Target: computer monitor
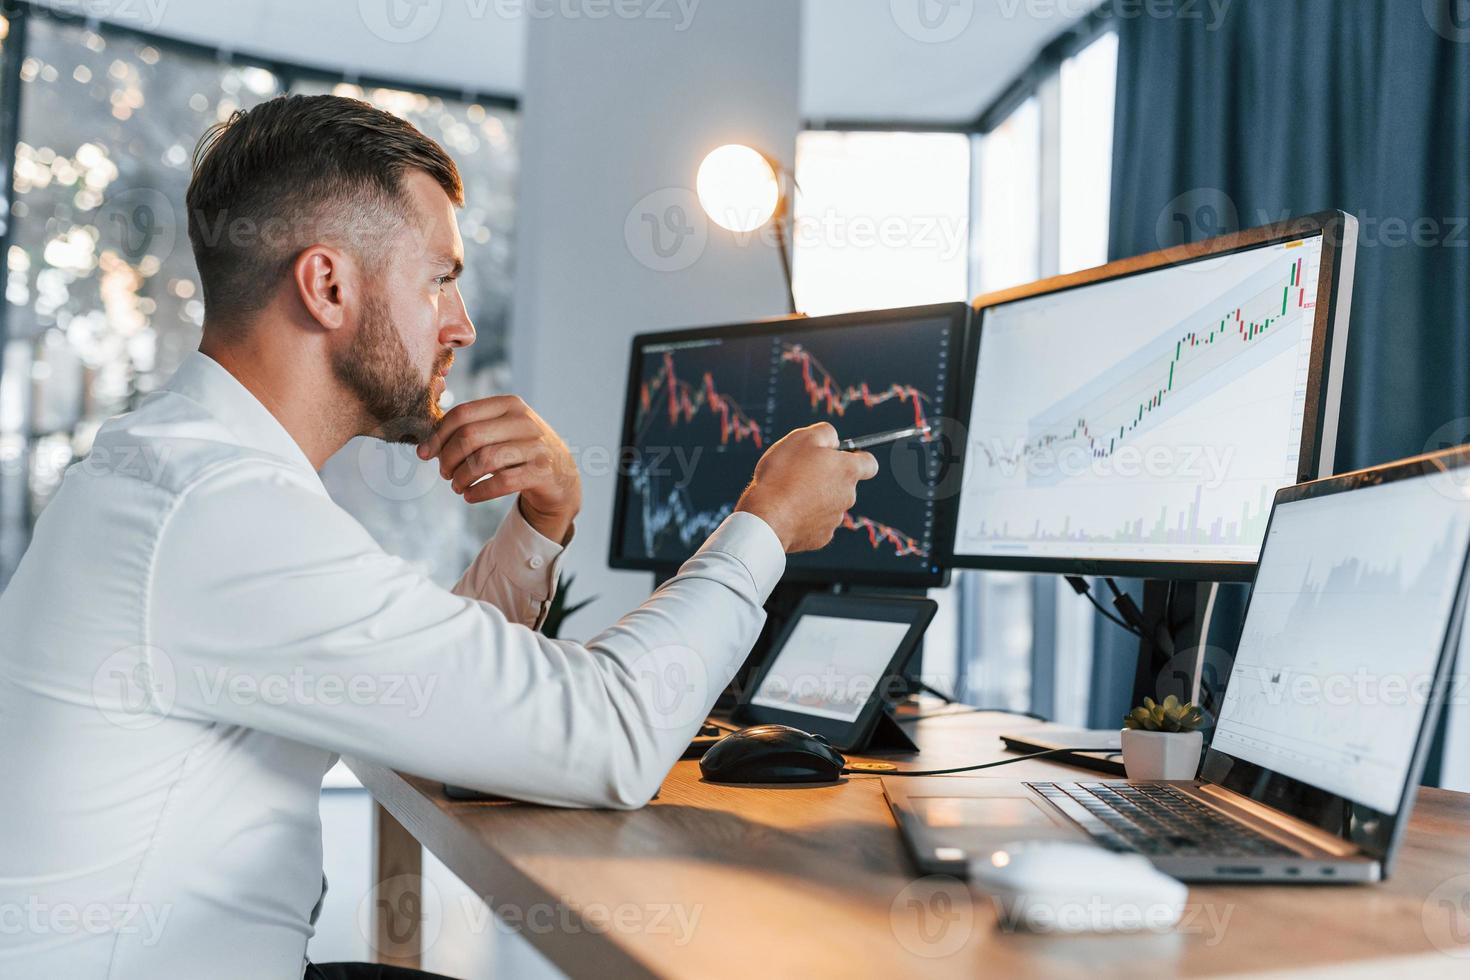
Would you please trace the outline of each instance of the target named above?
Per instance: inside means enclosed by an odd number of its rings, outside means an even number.
[[[979,299],[974,344],[965,367],[968,430],[951,556],[954,566],[1157,579],[1249,580],[1277,489],[1331,473],[1356,242],[1356,220],[1340,212],[1329,212],[1126,260]]]
[[[952,366],[959,360],[970,310],[966,303],[811,318],[794,317],[708,328],[644,334],[633,340],[609,563],[614,567],[669,573],[688,558],[733,509],[764,449],[789,431],[820,421],[830,422],[845,439],[933,422],[936,436],[912,439],[876,450],[881,472],[859,486],[856,502],[827,548],[789,558],[789,581],[919,587],[942,584],[947,574],[936,553],[947,533],[937,489],[949,450],[937,435],[940,421],[952,418],[957,405]]]
[[[1460,642],[1470,536],[1470,449],[1461,448],[1283,490],[1276,497],[1234,664],[1203,772],[1205,777],[1348,838],[1380,856],[1387,854],[1403,823],[1397,819],[1419,779],[1446,680]]]

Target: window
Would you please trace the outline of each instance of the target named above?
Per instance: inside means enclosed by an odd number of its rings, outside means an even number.
[[[798,304],[806,313],[821,314],[967,298],[1107,261],[1116,36],[1105,32],[1062,56],[1048,51],[1033,74],[1034,85],[996,127],[972,138],[948,133],[810,132],[798,143],[794,278]],[[1066,724],[1085,724],[1094,614],[1058,577],[962,571],[950,588],[933,593],[942,608],[926,635],[924,675],[973,704],[1039,711]],[[939,229],[968,228],[967,248],[928,247],[911,236],[923,221],[936,221]],[[879,231],[889,221],[888,241]]]
[[[979,138],[974,282],[978,292],[990,292],[1048,276],[1101,264],[1107,260],[1112,148],[1112,123],[1117,54],[1116,34],[1103,33],[1041,74],[1032,93],[993,130]],[[1028,707],[1064,724],[1085,724],[1092,651],[1092,613],[1059,577],[996,573],[968,573],[962,586],[966,628],[960,647],[971,655],[959,664],[970,702],[1013,709]]]
[[[1108,260],[1111,190],[1113,122],[1118,49],[1117,34],[1106,31],[1063,62],[1059,72],[1059,180],[1057,221],[1058,229],[1058,274],[1105,264]],[[1050,714],[1062,723],[1082,725],[1088,720],[1094,614],[1087,603],[1080,601],[1061,578],[1050,578],[1055,600],[1053,679]]]
[[[19,68],[22,87],[14,171],[14,199],[6,264],[7,342],[0,380],[0,438],[6,485],[0,489],[0,585],[7,581],[29,537],[29,528],[58,485],[66,467],[87,453],[100,422],[133,406],[141,396],[159,385],[198,341],[203,309],[181,210],[189,178],[193,136],[233,111],[278,94],[280,80],[268,69],[228,64],[195,55],[170,54],[136,35],[101,32],[76,23],[32,15],[24,20],[27,56]]]
[[[1038,97],[1027,98],[994,130],[977,138],[974,266],[970,276],[978,295],[1033,281],[1040,276],[1041,212],[1041,109]],[[1004,572],[963,572],[955,576],[962,610],[960,648],[966,655],[956,664],[966,701],[991,707],[1021,710],[1030,708],[1034,631],[1031,575]]]
[[[1117,35],[1109,31],[1060,65],[1060,136],[1059,273],[1099,266],[1107,261],[1114,102],[1118,48]]]
[[[1040,108],[1036,96],[1026,101],[993,131],[978,138],[976,233],[975,267],[971,276],[977,293],[987,293],[1032,281],[1040,277],[1040,190],[1041,153]]]
[[[502,391],[508,386],[506,340],[512,291],[517,117],[511,108],[399,89],[349,86],[288,66],[235,62],[223,56],[105,25],[89,24],[31,8],[13,27],[26,33],[18,119],[1,121],[0,130],[16,134],[12,221],[6,253],[6,338],[0,366],[0,588],[7,582],[28,542],[31,528],[70,464],[86,455],[99,425],[163,383],[199,341],[204,311],[182,209],[195,142],[210,124],[283,92],[338,92],[360,97],[410,120],[445,146],[461,167],[468,199],[459,217],[468,262],[460,285],[479,336],[471,356],[460,359],[450,383],[461,400]],[[483,540],[497,516],[482,507],[466,535]]]
[[[971,139],[963,134],[886,132],[805,132],[798,138],[793,263],[794,288],[799,308],[810,316],[967,300],[971,193]],[[941,608],[926,634],[922,672],[927,682],[947,692],[955,689],[959,625],[958,594],[951,588],[931,592]]]
[[[798,308],[809,314],[818,315],[963,300],[967,298],[966,261],[969,227],[970,144],[967,137],[957,134],[807,132],[798,140],[793,263]]]

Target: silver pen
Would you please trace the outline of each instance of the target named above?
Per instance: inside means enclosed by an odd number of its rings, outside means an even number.
[[[927,424],[865,436],[841,440],[837,448],[841,451],[850,452],[864,450],[904,440],[908,438],[928,436],[933,429]]]

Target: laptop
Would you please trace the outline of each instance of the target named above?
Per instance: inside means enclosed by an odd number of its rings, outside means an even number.
[[[1020,841],[1040,839],[1088,840],[1112,850],[1141,853],[1163,872],[1185,881],[1372,882],[1387,876],[1412,806],[1461,632],[1470,541],[1470,446],[1281,490],[1276,495],[1235,658],[1211,741],[1197,780],[1177,782],[1107,780],[1022,782],[986,777],[884,778],[884,790],[914,862],[925,872],[965,876],[971,860]]]

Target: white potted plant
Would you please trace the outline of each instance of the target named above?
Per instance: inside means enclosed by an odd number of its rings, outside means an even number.
[[[1141,707],[1135,708],[1125,717],[1121,740],[1126,772],[1130,780],[1191,780],[1196,776],[1203,747],[1203,735],[1200,730],[1205,720],[1204,710],[1193,703],[1181,703],[1175,695],[1169,695],[1161,705],[1146,697]]]

